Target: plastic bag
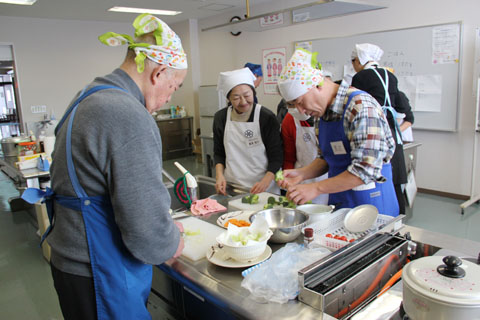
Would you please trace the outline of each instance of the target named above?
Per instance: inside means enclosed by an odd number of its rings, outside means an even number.
[[[293,243],[288,243],[282,248],[274,253],[270,259],[258,266],[252,267],[252,271],[247,274],[240,285],[248,290],[255,300],[261,302],[270,302],[285,303],[292,299],[296,298],[299,292],[298,271],[327,255],[331,252],[323,247],[307,249],[301,244]]]

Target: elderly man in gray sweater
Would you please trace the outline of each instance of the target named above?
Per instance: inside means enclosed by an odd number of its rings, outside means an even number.
[[[96,79],[76,96],[56,130],[57,136],[51,170],[53,195],[49,197],[54,212],[53,227],[47,239],[51,247],[51,265],[54,282],[65,319],[150,319],[146,304],[152,280],[152,265],[160,264],[173,257],[179,257],[183,248],[182,225],[174,222],[169,214],[170,196],[162,181],[162,163],[161,136],[151,113],[161,108],[181,85],[186,75],[187,63],[180,39],[163,21],[149,14],[141,14],[133,23],[136,38],[110,32],[99,37],[99,41],[111,46],[128,44],[128,51],[124,63],[110,74]]]

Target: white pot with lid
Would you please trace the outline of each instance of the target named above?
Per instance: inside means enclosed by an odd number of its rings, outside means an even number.
[[[433,319],[438,320],[449,319],[460,320],[467,319],[469,320],[480,319],[480,266],[469,261],[463,260],[454,256],[432,256],[416,259],[409,263],[404,267],[402,276],[403,282],[403,306],[406,313],[412,320],[428,320]]]

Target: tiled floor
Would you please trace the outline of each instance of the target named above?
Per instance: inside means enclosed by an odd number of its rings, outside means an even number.
[[[0,315],[0,319],[34,320],[39,319],[62,319],[48,264],[42,255],[37,234],[32,222],[32,217],[25,211],[11,213],[7,199],[18,194],[11,181],[0,172]],[[407,224],[426,229],[480,242],[480,232],[478,232],[480,223],[480,206],[475,204],[465,210],[465,215],[461,216],[459,206],[463,201],[450,199],[431,195],[419,194],[416,199],[411,218],[406,221]],[[195,161],[195,157],[184,157],[176,160],[194,175],[203,174],[203,166]],[[164,161],[164,168],[176,179],[182,175],[173,164],[174,160]]]

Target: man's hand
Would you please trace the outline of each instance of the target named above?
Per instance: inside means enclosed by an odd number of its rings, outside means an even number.
[[[292,169],[288,170],[284,170],[283,172],[284,180],[280,180],[276,182],[280,187],[284,189],[288,189],[288,188],[296,185],[303,181],[303,177],[297,169]]]
[[[320,193],[317,188],[315,183],[310,183],[308,184],[298,184],[288,188],[286,196],[290,200],[298,204],[303,204],[316,198]]]

